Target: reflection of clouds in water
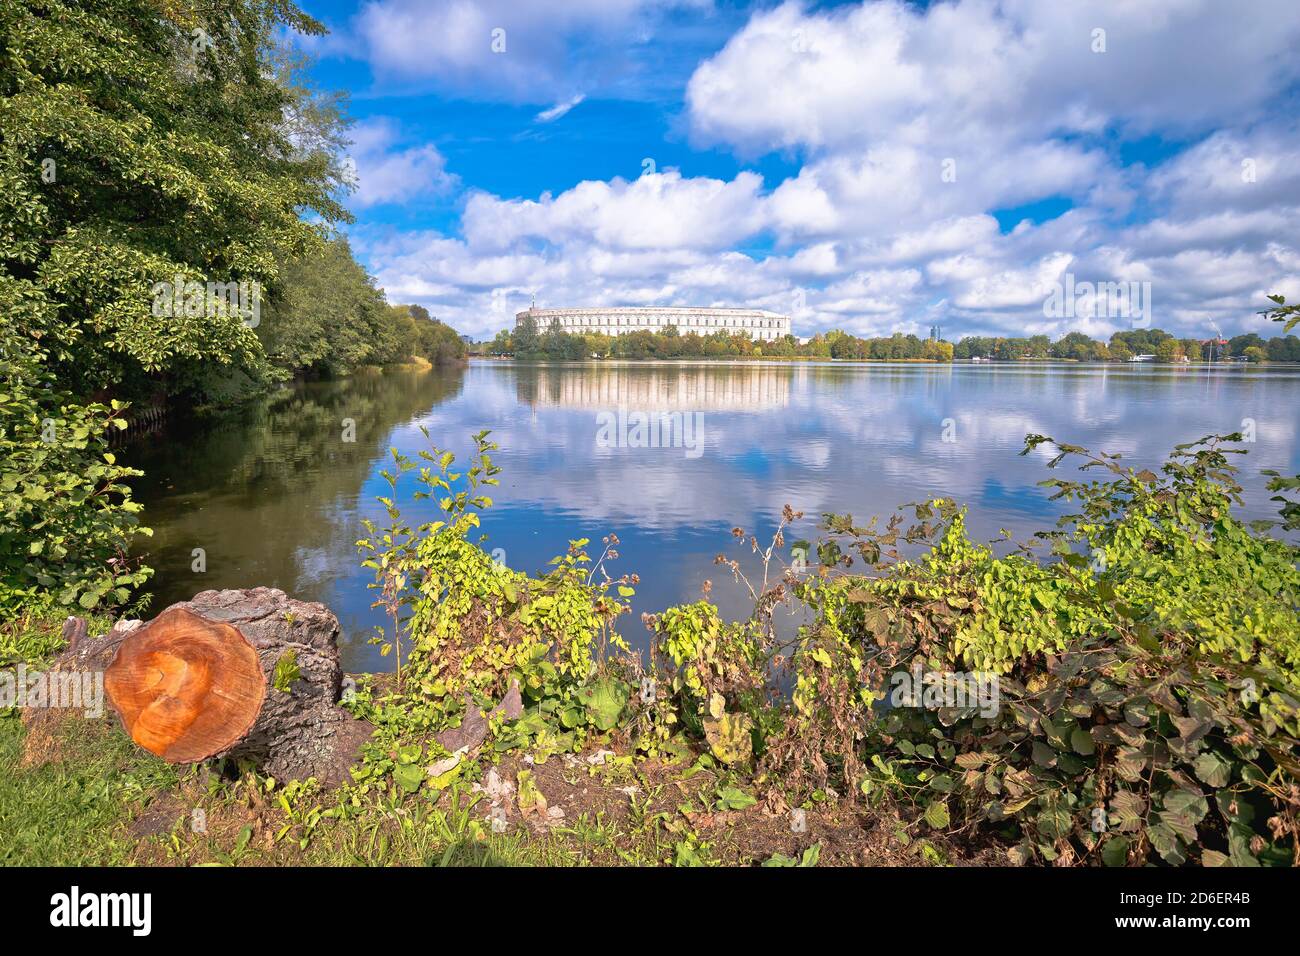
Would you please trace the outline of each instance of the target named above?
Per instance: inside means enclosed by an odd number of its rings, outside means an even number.
[[[1027,458],[1017,457],[1027,433],[1050,434],[1058,439],[1123,453],[1140,465],[1157,464],[1173,445],[1227,425],[1216,403],[1224,389],[1236,393],[1243,381],[1220,383],[1094,367],[1064,369],[806,365],[663,367],[526,366],[480,362],[470,369],[462,398],[434,409],[425,420],[432,430],[491,426],[506,473],[500,506],[509,510],[546,509],[596,524],[627,523],[653,533],[681,527],[724,526],[770,520],[785,502],[812,514],[825,510],[886,514],[897,504],[936,492],[962,500],[988,525],[1046,511],[1046,493],[1035,487],[1052,452],[1041,448]],[[596,447],[596,407],[667,395],[670,407],[692,410],[683,394],[697,394],[704,417],[706,443],[704,457],[691,461],[678,449]],[[1295,454],[1295,430],[1261,420],[1258,447],[1272,446],[1252,467],[1284,466]],[[719,395],[735,400],[746,395],[783,395],[784,408],[720,409]],[[941,440],[945,418],[955,420],[957,442]],[[708,386],[710,374],[723,384]]]
[[[503,547],[511,567],[536,573],[573,538],[617,533],[623,542],[614,572],[637,571],[643,578],[620,630],[636,643],[644,638],[638,614],[699,597],[700,581],[709,577],[724,614],[745,614],[743,592],[712,560],[720,552],[756,564],[727,532],[735,525],[753,532],[765,543],[787,502],[808,516],[788,539],[817,536],[813,526],[824,512],[851,513],[861,522],[932,494],[947,495],[968,506],[971,535],[987,541],[1005,526],[1019,538],[1050,525],[1063,508],[1035,484],[1049,476],[1080,477],[1071,467],[1048,473],[1049,449],[1017,456],[1029,431],[1125,456],[1126,466],[1157,467],[1175,443],[1238,430],[1244,417],[1256,419],[1258,439],[1241,465],[1249,518],[1275,515],[1258,470],[1269,467],[1293,474],[1300,469],[1300,447],[1294,418],[1300,374],[1268,369],[1255,371],[810,364],[705,366],[591,365],[550,367],[545,373],[547,401],[520,401],[538,391],[539,366],[474,361],[467,369],[416,376],[389,375],[304,386],[264,417],[230,422],[154,451],[140,493],[156,533],[150,544],[158,608],[207,587],[277,586],[331,606],[343,623],[349,668],[390,667],[365,640],[381,619],[355,548],[363,516],[384,524],[380,470],[389,467],[389,446],[413,458],[425,444],[420,425],[464,467],[474,432],[488,427],[500,446],[501,486],[487,490],[497,505],[482,517],[490,548]],[[669,411],[702,412],[706,442],[702,458],[688,458],[682,448],[597,448],[598,406],[585,401],[594,391],[602,403],[669,398]],[[407,476],[399,492],[404,518],[417,525],[438,513],[435,501],[414,502],[415,476]],[[339,445],[338,420],[346,414],[357,419],[360,435],[356,445]],[[208,551],[208,571],[198,580],[189,567],[196,544]],[[957,442],[942,442],[943,419],[955,419]]]

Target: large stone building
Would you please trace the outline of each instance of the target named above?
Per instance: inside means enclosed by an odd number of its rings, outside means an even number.
[[[762,341],[774,340],[792,332],[790,317],[763,310],[712,308],[634,307],[564,309],[539,309],[534,307],[516,314],[517,326],[521,326],[531,317],[538,332],[546,332],[557,320],[561,330],[568,333],[618,335],[640,330],[662,332],[672,325],[682,334],[690,332],[706,335],[721,331],[747,334],[750,338]]]

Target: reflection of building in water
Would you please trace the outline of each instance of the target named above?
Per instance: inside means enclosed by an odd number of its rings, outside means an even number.
[[[657,307],[629,307],[622,308],[538,309],[534,307],[516,314],[517,326],[521,326],[531,317],[538,332],[545,332],[557,321],[561,331],[568,333],[617,335],[637,331],[663,332],[672,325],[682,334],[690,332],[705,335],[722,332],[747,334],[750,338],[763,341],[774,340],[791,333],[791,321],[789,317],[763,310]]]
[[[786,407],[789,403],[791,369],[763,366],[686,366],[664,367],[628,366],[564,366],[550,367],[520,368],[517,389],[520,400],[525,403],[577,408],[610,409],[621,407],[643,410],[662,409],[750,411]]]

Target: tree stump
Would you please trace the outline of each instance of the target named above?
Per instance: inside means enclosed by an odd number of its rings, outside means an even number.
[[[329,787],[342,782],[374,727],[338,706],[343,676],[337,645],[340,628],[336,617],[322,604],[292,600],[278,589],[256,588],[248,590],[206,591],[170,607],[149,623],[121,622],[105,637],[79,641],[56,663],[57,668],[103,670],[107,699],[136,743],[171,763],[192,763],[219,756],[248,760],[279,781],[315,776]]]
[[[122,642],[104,677],[105,690],[129,735],[141,746],[171,763],[195,763],[230,750],[248,735],[262,710],[268,685],[261,669],[257,652],[237,629],[228,624],[210,621],[181,606],[170,608]]]

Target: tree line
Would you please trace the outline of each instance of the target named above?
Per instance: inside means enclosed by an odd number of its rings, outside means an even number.
[[[325,27],[287,0],[21,0],[0,5],[0,481],[0,615],[47,598],[88,608],[121,602],[146,573],[126,559],[140,509],[130,498],[131,471],[109,450],[107,433],[124,427],[132,407],[238,403],[287,378],[345,374],[361,366],[421,357],[452,362],[465,354],[459,335],[418,308],[390,307],[339,231],[351,219],[341,201],[355,183],[343,156],[348,123],[344,98],[312,87],[288,37],[324,34]]]
[[[1026,337],[964,337],[955,346],[954,357],[958,359],[981,358],[995,360],[1049,359],[1087,361],[1127,361],[1139,355],[1152,355],[1157,362],[1170,363],[1184,361],[1197,362],[1241,357],[1252,362],[1300,362],[1300,339],[1293,335],[1279,335],[1266,339],[1255,333],[1248,333],[1225,339],[1179,338],[1161,329],[1118,331],[1105,342],[1093,339],[1082,333],[1072,331],[1054,342],[1045,335]]]
[[[682,334],[673,325],[661,332],[638,330],[618,336],[566,333],[555,320],[544,330],[538,330],[534,319],[526,318],[513,331],[503,330],[478,350],[485,354],[533,359],[576,360],[588,358],[662,359],[679,358],[862,358],[886,360],[950,361],[954,355],[951,343],[901,333],[882,338],[860,338],[841,331],[819,334],[804,344],[791,334],[769,341],[757,340],[742,332],[719,331],[702,335],[693,331]]]
[[[746,333],[721,331],[704,335],[693,332],[682,334],[673,326],[661,332],[638,330],[617,336],[564,332],[557,320],[541,331],[533,319],[527,317],[513,330],[501,330],[491,341],[474,347],[479,354],[535,359],[574,360],[594,358],[653,359],[694,358],[797,358],[883,361],[1023,360],[1128,361],[1139,355],[1151,355],[1157,363],[1194,362],[1239,358],[1252,362],[1300,362],[1300,337],[1280,334],[1267,339],[1253,332],[1226,339],[1203,340],[1177,337],[1160,329],[1117,331],[1106,341],[1096,340],[1080,332],[1070,332],[1053,341],[1049,336],[1009,337],[964,336],[955,344],[941,339],[923,339],[911,334],[895,333],[886,337],[860,337],[839,329],[817,334],[804,343],[790,334],[772,341],[752,340]]]

